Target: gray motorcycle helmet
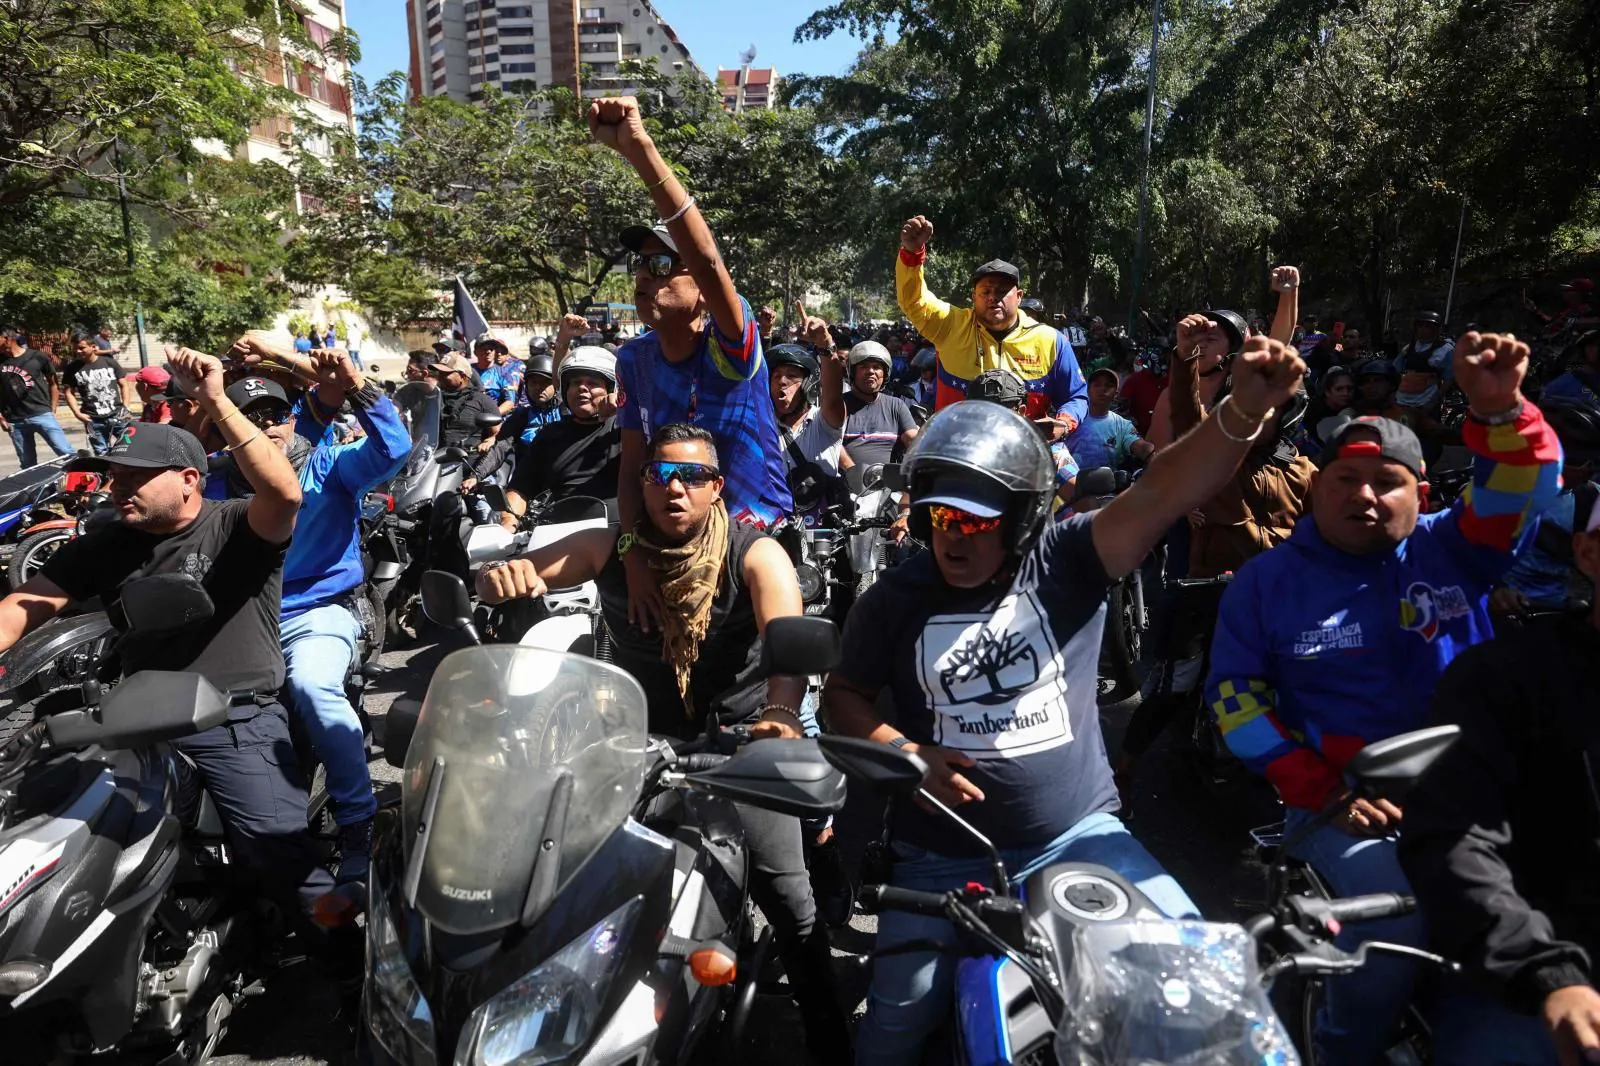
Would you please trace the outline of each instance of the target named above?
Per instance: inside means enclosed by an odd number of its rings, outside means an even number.
[[[1006,519],[1002,530],[1013,558],[1027,554],[1042,529],[1055,488],[1055,467],[1048,449],[1035,428],[1019,414],[989,401],[964,401],[948,406],[931,417],[919,433],[900,471],[911,497],[910,533],[925,542],[932,536],[928,505],[943,502],[976,513],[1000,514]]]

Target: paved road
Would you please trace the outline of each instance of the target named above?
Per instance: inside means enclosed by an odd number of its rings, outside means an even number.
[[[1220,792],[1203,784],[1184,758],[1180,738],[1169,737],[1141,764],[1132,802],[1132,827],[1210,917],[1237,919],[1255,911],[1264,897],[1264,871],[1249,859],[1247,829],[1273,819],[1273,807],[1254,789]],[[341,1066],[354,1062],[352,1024],[333,987],[307,967],[280,974],[263,995],[246,1001],[236,1014],[216,1060],[223,1066]],[[749,1029],[753,1043],[747,1061],[773,1066],[803,1066],[805,1059],[797,1016],[785,997],[763,996]],[[379,739],[389,704],[400,694],[420,698],[433,669],[446,651],[435,644],[386,654],[382,661],[394,670],[373,689],[369,704]],[[876,919],[859,914],[848,928],[834,933],[835,954],[843,993],[860,1013],[868,979],[861,963],[872,942]],[[861,846],[876,832],[876,814],[865,800],[853,800],[837,821],[851,865]],[[1135,700],[1102,711],[1111,750],[1116,749]],[[375,778],[394,780],[398,775],[379,758],[374,765]]]

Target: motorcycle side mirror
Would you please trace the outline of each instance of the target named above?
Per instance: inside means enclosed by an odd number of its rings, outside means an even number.
[[[437,458],[441,463],[452,462],[459,462],[464,461],[467,457],[467,453],[461,448],[452,446],[440,449],[437,453]]]
[[[841,642],[838,628],[828,619],[811,616],[791,616],[769,619],[763,638],[760,666],[762,676],[806,676],[827,673],[836,667],[841,657]]]
[[[184,573],[161,573],[128,582],[122,586],[114,609],[122,628],[127,632],[145,635],[175,632],[212,617],[215,608],[206,590],[194,576]]]
[[[1108,467],[1099,467],[1080,472],[1076,481],[1074,492],[1074,502],[1083,498],[1113,495],[1117,491],[1118,485],[1115,471]]]
[[[114,687],[96,707],[56,714],[47,719],[47,730],[53,746],[64,748],[84,747],[93,744],[108,750],[138,748],[200,733],[228,722],[230,700],[200,674],[189,672],[145,670],[132,675]]]
[[[882,484],[892,491],[896,492],[903,491],[906,487],[902,473],[901,463],[885,464],[882,469]]]
[[[693,790],[787,815],[803,818],[823,816],[841,810],[848,792],[845,777],[824,758],[815,740],[805,739],[788,740],[768,739],[748,744],[719,766],[685,776],[685,784]]]
[[[425,616],[434,623],[448,629],[467,633],[475,644],[478,640],[473,621],[470,595],[464,582],[457,575],[444,571],[430,570],[421,575],[420,586],[422,605]]]
[[[1440,725],[1387,738],[1367,745],[1346,764],[1345,777],[1352,788],[1366,797],[1387,799],[1399,803],[1433,763],[1450,749],[1460,737],[1460,726]]]
[[[500,425],[504,421],[503,416],[497,413],[484,413],[475,416],[474,423],[477,428],[481,430],[488,430]]]
[[[818,745],[825,759],[849,778],[866,784],[878,792],[897,796],[914,794],[922,785],[928,771],[927,763],[914,753],[873,741],[835,735],[818,737]]]
[[[413,699],[395,699],[384,718],[383,748],[385,760],[393,767],[404,769],[406,755],[421,713],[421,702]]]

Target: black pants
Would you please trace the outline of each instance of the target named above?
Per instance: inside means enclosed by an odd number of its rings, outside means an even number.
[[[307,787],[291,742],[287,711],[279,702],[261,703],[248,720],[232,722],[173,742],[173,746],[187,758],[177,760],[180,770],[180,810],[193,811],[202,785],[217,807],[235,857],[256,876],[268,894],[288,904],[297,899],[301,909],[308,912],[313,902],[335,886],[331,872],[320,863],[307,829]]]
[[[1204,685],[1210,645],[1224,587],[1217,585],[1188,588],[1169,586],[1163,631],[1158,648],[1157,675],[1130,720],[1123,739],[1123,752],[1134,756],[1143,755],[1180,713],[1194,710]]]

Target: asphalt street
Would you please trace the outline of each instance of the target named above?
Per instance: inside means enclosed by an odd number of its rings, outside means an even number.
[[[1182,731],[1174,730],[1142,761],[1134,785],[1130,816],[1132,829],[1188,891],[1209,919],[1239,919],[1259,910],[1265,893],[1264,869],[1251,858],[1248,829],[1276,818],[1274,803],[1256,787],[1215,787],[1194,769]],[[334,986],[308,965],[277,973],[261,995],[246,1000],[235,1014],[214,1062],[227,1066],[343,1066],[354,1061],[354,1019]],[[422,698],[433,670],[451,647],[424,642],[415,647],[387,652],[381,660],[392,671],[369,690],[368,705],[381,752],[384,715],[396,697]],[[803,1039],[795,1010],[784,995],[762,996],[748,1030],[748,1061],[773,1066],[804,1066]],[[858,913],[848,928],[834,931],[834,949],[842,992],[857,1014],[863,1009],[868,973],[864,965],[875,931],[875,917]],[[880,815],[867,797],[856,794],[836,822],[848,862],[853,870],[863,845],[877,833]],[[1108,746],[1114,752],[1138,697],[1102,711]],[[397,781],[399,775],[377,754],[372,767],[375,780]]]

